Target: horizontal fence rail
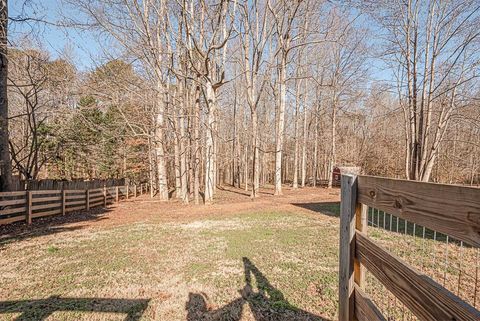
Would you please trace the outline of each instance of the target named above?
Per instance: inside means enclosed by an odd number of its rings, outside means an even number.
[[[351,176],[344,175],[341,179],[342,190],[340,235],[339,320],[430,320],[480,320],[480,312],[476,309],[480,299],[479,264],[480,230],[480,189],[476,188],[364,176]]]
[[[0,225],[21,221],[25,221],[30,225],[34,218],[70,213],[74,211],[87,210],[97,207],[106,207],[108,205],[130,197],[136,197],[149,191],[148,183],[139,185],[111,186],[105,186],[101,188],[84,189],[44,190],[32,190],[26,191],[4,192],[0,192]]]

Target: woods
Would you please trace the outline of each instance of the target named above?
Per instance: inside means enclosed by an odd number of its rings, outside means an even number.
[[[3,191],[10,189],[8,164],[12,164],[14,178],[27,179],[53,178],[58,179],[128,177],[133,181],[152,183],[152,193],[162,200],[177,198],[185,203],[214,202],[217,188],[224,184],[242,187],[254,198],[260,197],[260,187],[273,186],[276,195],[282,195],[282,185],[289,184],[294,188],[324,184],[332,188],[334,167],[359,166],[364,174],[448,183],[479,184],[480,174],[479,42],[479,4],[473,0],[451,1],[350,1],[346,3],[306,0],[293,2],[284,0],[247,1],[239,0],[142,0],[62,0],[56,28],[92,34],[98,42],[90,68],[80,68],[68,46],[55,55],[44,48],[38,33],[14,33],[7,44],[7,5],[2,1],[1,70],[0,120],[2,124],[0,150]],[[9,24],[17,28],[29,17],[15,17]]]

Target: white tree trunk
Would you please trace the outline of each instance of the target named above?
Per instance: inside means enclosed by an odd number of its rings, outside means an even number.
[[[157,124],[156,133],[156,152],[157,162],[158,182],[159,198],[162,200],[167,201],[169,197],[168,184],[167,177],[166,162],[164,148],[164,135],[163,131],[164,121],[164,115],[163,102],[159,102],[160,107],[156,119],[156,126]]]
[[[282,56],[279,73],[279,82],[280,92],[278,114],[278,120],[276,138],[275,163],[275,195],[282,195],[282,166],[284,131],[286,101],[286,54],[283,54]]]
[[[213,87],[211,83],[207,81],[206,86],[206,95],[208,108],[207,115],[207,126],[206,130],[205,151],[205,203],[210,203],[213,201],[215,180],[215,160],[216,156],[214,138],[215,125],[216,101],[215,93]]]

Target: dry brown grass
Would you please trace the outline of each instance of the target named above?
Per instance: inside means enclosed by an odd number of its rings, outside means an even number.
[[[284,196],[274,198],[268,189],[253,203],[243,191],[231,189],[220,191],[218,203],[208,206],[182,205],[174,201],[167,204],[146,197],[122,203],[106,213],[93,212],[79,219],[61,218],[35,222],[33,227],[20,226],[5,228],[1,237],[0,262],[2,269],[0,276],[0,320],[28,320],[162,320],[332,320],[336,318],[338,257],[338,220],[331,202],[338,201],[338,191],[311,188],[297,191],[287,190]]]

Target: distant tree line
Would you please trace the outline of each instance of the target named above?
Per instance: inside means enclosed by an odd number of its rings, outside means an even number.
[[[479,7],[476,1],[348,1],[348,5],[313,0],[293,1],[202,0],[164,1],[64,0],[63,5],[79,15],[65,17],[64,25],[96,34],[101,41],[103,56],[90,71],[79,71],[73,60],[51,59],[48,53],[27,42],[8,48],[8,110],[9,134],[7,154],[0,152],[3,178],[10,161],[14,174],[29,179],[46,178],[95,178],[124,177],[149,181],[160,199],[167,200],[171,194],[185,202],[212,202],[219,184],[229,184],[249,190],[254,198],[262,186],[273,185],[276,194],[282,194],[282,185],[287,183],[297,188],[325,181],[331,188],[333,167],[341,165],[360,166],[365,174],[449,183],[478,184],[480,179],[480,89],[478,79],[480,62]],[[5,59],[6,43],[0,54]]]

